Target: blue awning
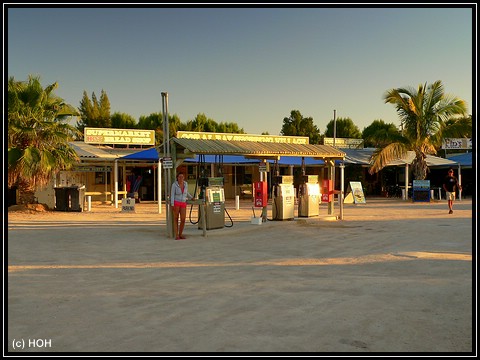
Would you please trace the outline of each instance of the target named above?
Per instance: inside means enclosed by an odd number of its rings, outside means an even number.
[[[153,161],[158,161],[159,159],[159,155],[157,150],[158,149],[154,147],[152,148],[146,149],[138,152],[121,157],[120,159],[125,160],[134,160]]]
[[[460,166],[465,167],[472,167],[472,154],[470,151],[469,153],[465,153],[449,156],[448,155],[448,159],[457,162]]]
[[[458,164],[465,167],[472,166],[472,153],[466,153],[452,156],[446,159],[428,155],[427,160],[428,166],[433,167],[451,166]],[[238,164],[256,164],[261,161],[257,159],[247,158],[242,155],[204,155],[204,159],[206,163],[218,163],[223,156],[222,164],[229,164],[233,165]],[[365,149],[345,149],[346,156],[344,162],[346,165],[351,164],[369,166],[369,158],[375,149],[369,148]],[[122,160],[155,161],[159,161],[159,154],[156,147],[154,147],[121,157]],[[282,156],[278,162],[279,165],[286,165],[301,166],[302,160],[302,156]],[[322,160],[318,160],[311,157],[304,157],[305,166],[322,166],[326,163]],[[403,161],[394,161],[389,165],[402,165],[406,162],[410,163],[413,159],[414,153],[409,151],[408,159]],[[198,163],[201,155],[195,155],[195,158],[184,159],[185,163]],[[342,160],[336,160],[335,162],[338,166]],[[273,164],[273,160],[268,161]]]

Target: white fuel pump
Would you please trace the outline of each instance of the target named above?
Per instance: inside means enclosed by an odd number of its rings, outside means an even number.
[[[319,215],[319,205],[321,200],[320,187],[317,175],[304,175],[302,184],[299,185],[298,208],[298,217],[310,217]]]
[[[205,215],[206,229],[208,230],[222,228],[225,226],[225,198],[223,184],[223,177],[209,177],[208,180],[208,185],[205,189]],[[203,224],[200,218],[199,220],[198,225],[199,230],[203,228]]]
[[[293,182],[293,176],[275,176],[273,187],[272,202],[272,220],[294,220],[295,196],[295,192]]]

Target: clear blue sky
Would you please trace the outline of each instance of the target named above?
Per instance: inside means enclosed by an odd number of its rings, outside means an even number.
[[[6,20],[8,24],[8,75],[25,81],[29,74],[39,75],[43,86],[57,81],[60,85],[55,93],[77,108],[85,90],[90,98],[93,91],[99,97],[102,89],[106,91],[111,104],[111,112],[127,113],[137,120],[140,116],[162,111],[161,91],[169,94],[169,113],[178,115],[183,123],[193,119],[200,112],[218,122],[236,122],[245,132],[258,134],[267,131],[272,135],[279,135],[285,117],[293,110],[299,110],[304,117],[312,117],[322,134],[336,109],[337,118],[351,118],[361,131],[377,119],[400,125],[394,106],[383,102],[383,94],[389,89],[442,81],[446,92],[464,99],[472,113],[473,32],[472,15],[476,9],[455,7],[437,8],[406,7],[386,8],[351,8],[341,5],[334,7],[281,8],[272,6],[261,8],[233,7],[123,8],[118,6],[109,8],[87,7],[71,8],[8,8]]]

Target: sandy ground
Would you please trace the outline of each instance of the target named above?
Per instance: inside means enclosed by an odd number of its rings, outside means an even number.
[[[15,211],[8,212],[8,289],[6,351],[13,355],[20,352],[107,353],[150,353],[179,355],[184,354],[220,353],[241,355],[277,353],[300,355],[308,353],[316,355],[377,352],[395,354],[474,354],[473,320],[472,199],[456,201],[453,214],[449,216],[446,200],[422,203],[389,199],[367,199],[366,205],[345,204],[343,220],[328,221],[326,204],[320,206],[320,216],[286,221],[268,221],[260,225],[251,224],[252,210],[250,201],[242,201],[238,211],[232,201],[226,204],[234,226],[207,231],[207,236],[187,219],[184,242],[166,237],[165,212],[158,214],[158,204],[137,204],[135,213],[124,213],[110,206],[94,206],[91,212]],[[339,215],[339,206],[335,203],[335,214]],[[197,220],[194,208],[191,221]]]

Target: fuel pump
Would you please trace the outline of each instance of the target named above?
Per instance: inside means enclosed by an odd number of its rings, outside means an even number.
[[[294,209],[295,205],[294,200],[295,196],[294,195],[293,176],[283,176],[275,175],[273,181],[272,204],[272,220],[294,220]]]
[[[267,206],[268,204],[268,199],[267,182],[265,181],[254,182],[254,206],[262,208]]]
[[[320,193],[320,186],[318,183],[318,175],[302,175],[302,182],[299,186],[299,193],[298,216],[301,217],[306,217],[317,216],[319,215]]]
[[[225,226],[225,200],[223,184],[223,177],[207,177],[208,185],[205,189],[205,213],[206,229],[208,230],[222,228]],[[200,218],[198,228],[201,229],[203,228],[203,224]]]
[[[196,197],[197,189],[199,190],[198,200],[193,203],[190,212],[190,222],[193,224],[198,224],[198,229],[203,229],[203,223],[200,214],[201,214],[200,207],[205,206],[205,220],[206,230],[216,229],[226,227],[233,227],[233,221],[225,207],[225,198],[223,184],[224,184],[223,171],[223,156],[219,156],[219,162],[215,161],[215,165],[217,165],[217,177],[208,177],[208,168],[205,162],[205,155],[200,155],[199,160],[199,165],[197,169],[197,184],[196,182],[194,197]],[[199,205],[198,213],[199,217],[196,223],[192,221],[191,215],[194,203]],[[228,216],[231,223],[230,225],[225,225],[225,212]]]
[[[333,201],[333,183],[332,181],[328,179],[324,179],[322,185],[322,190],[321,201],[329,203]]]

